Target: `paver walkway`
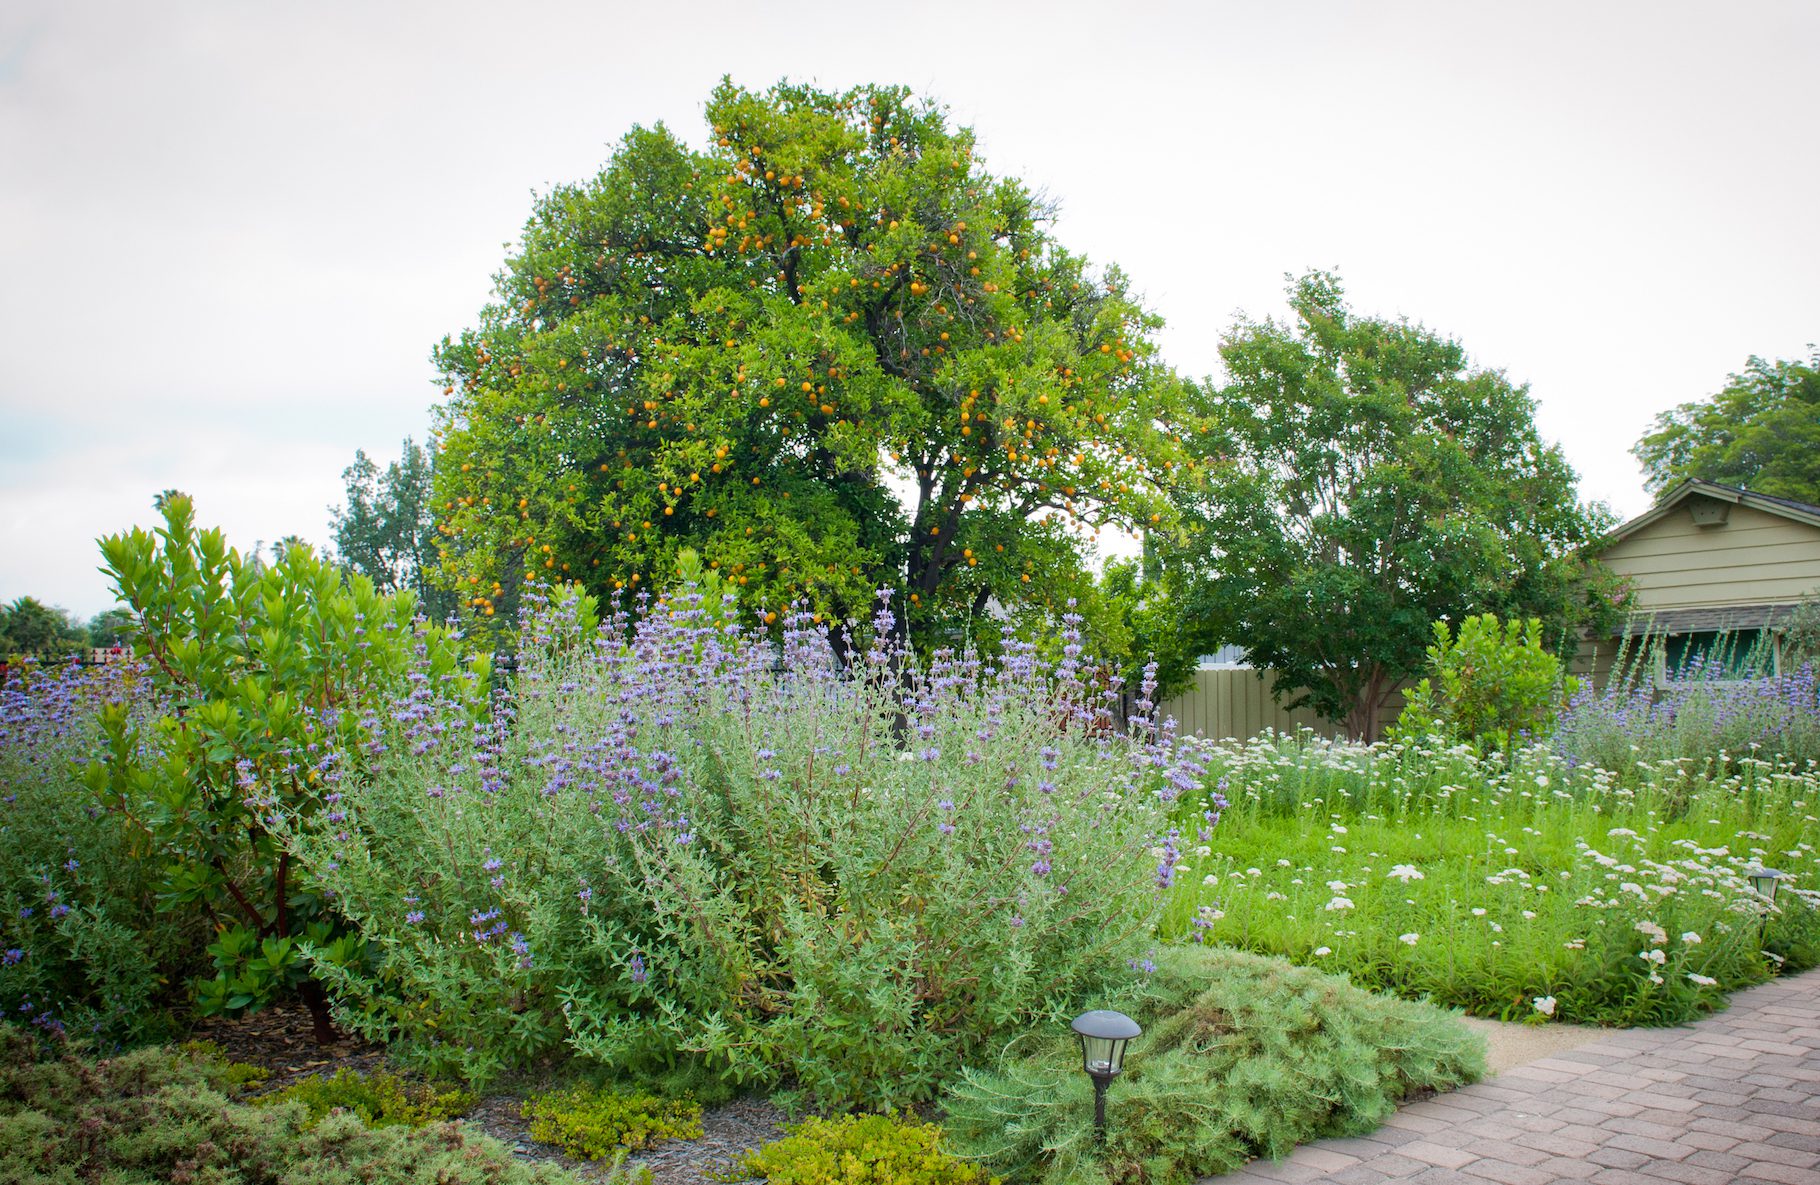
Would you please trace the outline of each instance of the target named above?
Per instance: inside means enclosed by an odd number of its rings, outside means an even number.
[[[1752,1185],[1820,1185],[1820,974],[1819,970],[1738,992],[1728,1010],[1689,1026],[1669,1029],[1623,1030],[1576,1049],[1512,1068],[1484,1082],[1404,1107],[1369,1137],[1316,1141],[1277,1165],[1262,1161],[1216,1179],[1217,1184],[1372,1185],[1388,1181],[1438,1185],[1545,1185],[1552,1182],[1590,1182],[1594,1185]]]

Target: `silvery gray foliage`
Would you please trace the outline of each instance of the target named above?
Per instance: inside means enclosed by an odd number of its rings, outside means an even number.
[[[694,591],[596,623],[594,603],[576,596],[537,609],[524,626],[517,682],[480,721],[423,681],[390,712],[369,779],[346,787],[338,809],[290,832],[289,844],[380,953],[375,970],[320,965],[347,1024],[369,1036],[405,1040],[426,1062],[478,1079],[561,1048],[634,1074],[686,1067],[726,1085],[796,1083],[822,1103],[879,1106],[933,1097],[944,1079],[1011,1029],[1061,1017],[1088,995],[1118,988],[1140,969],[1178,848],[1166,820],[1175,797],[1200,790],[1200,759],[1145,716],[1115,728],[1119,689],[1083,656],[1073,613],[1056,664],[1009,636],[999,658],[939,651],[925,664],[896,646],[888,614],[871,624],[869,646],[832,635],[805,613],[786,618],[776,636],[746,629]]]

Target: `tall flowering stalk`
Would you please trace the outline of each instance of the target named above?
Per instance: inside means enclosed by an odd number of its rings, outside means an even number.
[[[662,608],[595,621],[591,602],[573,597],[545,607],[525,624],[516,691],[478,725],[426,683],[393,708],[373,777],[345,786],[338,820],[321,814],[290,831],[287,842],[384,956],[376,968],[325,967],[349,1024],[375,1037],[404,1038],[430,1061],[478,1078],[564,1045],[587,1058],[636,1071],[688,1062],[728,1083],[795,1081],[825,1103],[884,1105],[931,1097],[943,1079],[1004,1031],[1065,1010],[1124,979],[1150,939],[1164,874],[1155,857],[1174,798],[1201,783],[1197,757],[1142,718],[1130,733],[1113,728],[1118,689],[1089,682],[1072,613],[1058,664],[1011,637],[998,659],[939,650],[925,665],[897,646],[888,613],[875,622],[870,647],[840,645],[806,613],[786,619],[778,642],[746,632],[687,593]]]

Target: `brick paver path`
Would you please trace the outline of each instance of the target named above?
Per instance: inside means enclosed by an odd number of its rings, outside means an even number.
[[[1738,992],[1726,1012],[1680,1028],[1616,1031],[1591,1045],[1514,1067],[1482,1083],[1406,1106],[1368,1137],[1320,1141],[1303,1147],[1282,1163],[1259,1162],[1214,1180],[1220,1184],[1369,1185],[1390,1181],[1438,1185],[1545,1185],[1552,1182],[1590,1182],[1594,1185],[1751,1185],[1820,1185],[1820,970]]]

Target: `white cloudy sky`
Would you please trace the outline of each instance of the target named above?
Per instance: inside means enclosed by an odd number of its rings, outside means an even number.
[[[1590,495],[1631,514],[1647,505],[1628,447],[1660,409],[1711,393],[1752,354],[1791,357],[1820,335],[1819,74],[1820,6],[1807,3],[1049,3],[453,3],[8,0],[0,7],[0,600],[30,593],[88,615],[110,602],[92,540],[150,516],[152,493],[179,485],[240,545],[296,532],[319,541],[355,448],[385,455],[428,424],[431,343],[472,319],[536,189],[591,174],[631,123],[664,121],[699,141],[702,103],[715,80],[900,81],[941,99],[980,132],[989,163],[1060,198],[1064,241],[1100,260],[1118,260],[1168,322],[1168,355],[1187,373],[1214,372],[1217,338],[1236,312],[1277,313],[1286,271],[1338,267],[1359,310],[1407,315],[1460,338],[1478,361],[1533,385],[1544,433],[1563,442]]]

